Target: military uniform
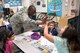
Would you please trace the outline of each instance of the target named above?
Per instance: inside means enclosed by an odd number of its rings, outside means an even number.
[[[18,35],[18,34],[31,30],[37,29],[38,27],[36,23],[38,23],[36,21],[31,19],[30,17],[29,19],[27,12],[27,8],[24,8],[20,10],[21,11],[15,14],[11,17],[10,22],[11,23],[14,34]]]

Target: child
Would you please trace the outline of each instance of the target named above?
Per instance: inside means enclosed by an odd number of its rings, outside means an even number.
[[[5,26],[6,24],[6,26],[10,24],[8,21],[8,15],[5,15],[4,17],[4,21],[3,22]]]
[[[49,22],[49,26],[48,30],[49,34],[56,36],[57,36],[58,32],[54,25],[56,24],[54,23],[56,22],[53,21]]]
[[[8,30],[5,30],[1,33],[4,35],[3,42],[3,48],[5,53],[14,53],[14,47],[13,43],[14,37],[14,33],[13,32]]]
[[[14,14],[14,11],[13,10],[9,12],[11,13],[9,15],[11,18]]]
[[[8,15],[5,15],[4,18],[3,24],[7,26],[5,27],[10,30],[11,31],[12,31],[12,27],[8,20]]]
[[[76,29],[74,28],[68,27],[64,27],[62,30],[62,32],[61,37],[53,36],[49,34],[48,33],[48,25],[47,27],[48,23],[46,21],[44,31],[44,35],[47,39],[55,44],[57,48],[58,52],[59,53],[80,53],[80,43],[78,33]]]

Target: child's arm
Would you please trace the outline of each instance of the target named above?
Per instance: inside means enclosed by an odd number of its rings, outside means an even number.
[[[48,33],[48,23],[46,23],[44,27],[44,36],[51,42],[55,41],[53,40],[53,36]]]

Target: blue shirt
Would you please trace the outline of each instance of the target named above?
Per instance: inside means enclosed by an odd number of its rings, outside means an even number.
[[[49,27],[48,31],[49,35],[51,32],[51,35],[57,36],[58,32],[56,28],[53,28],[52,31]]]

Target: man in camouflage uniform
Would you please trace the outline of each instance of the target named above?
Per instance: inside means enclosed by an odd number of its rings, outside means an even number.
[[[37,24],[40,23],[36,20],[33,20],[32,16],[33,18],[33,16],[36,17],[35,15],[36,13],[36,8],[32,5],[27,9],[26,7],[20,10],[21,11],[15,14],[11,17],[10,22],[11,23],[14,34],[17,35],[24,32],[31,30],[37,29],[38,28]],[[41,24],[41,21],[40,22]]]

